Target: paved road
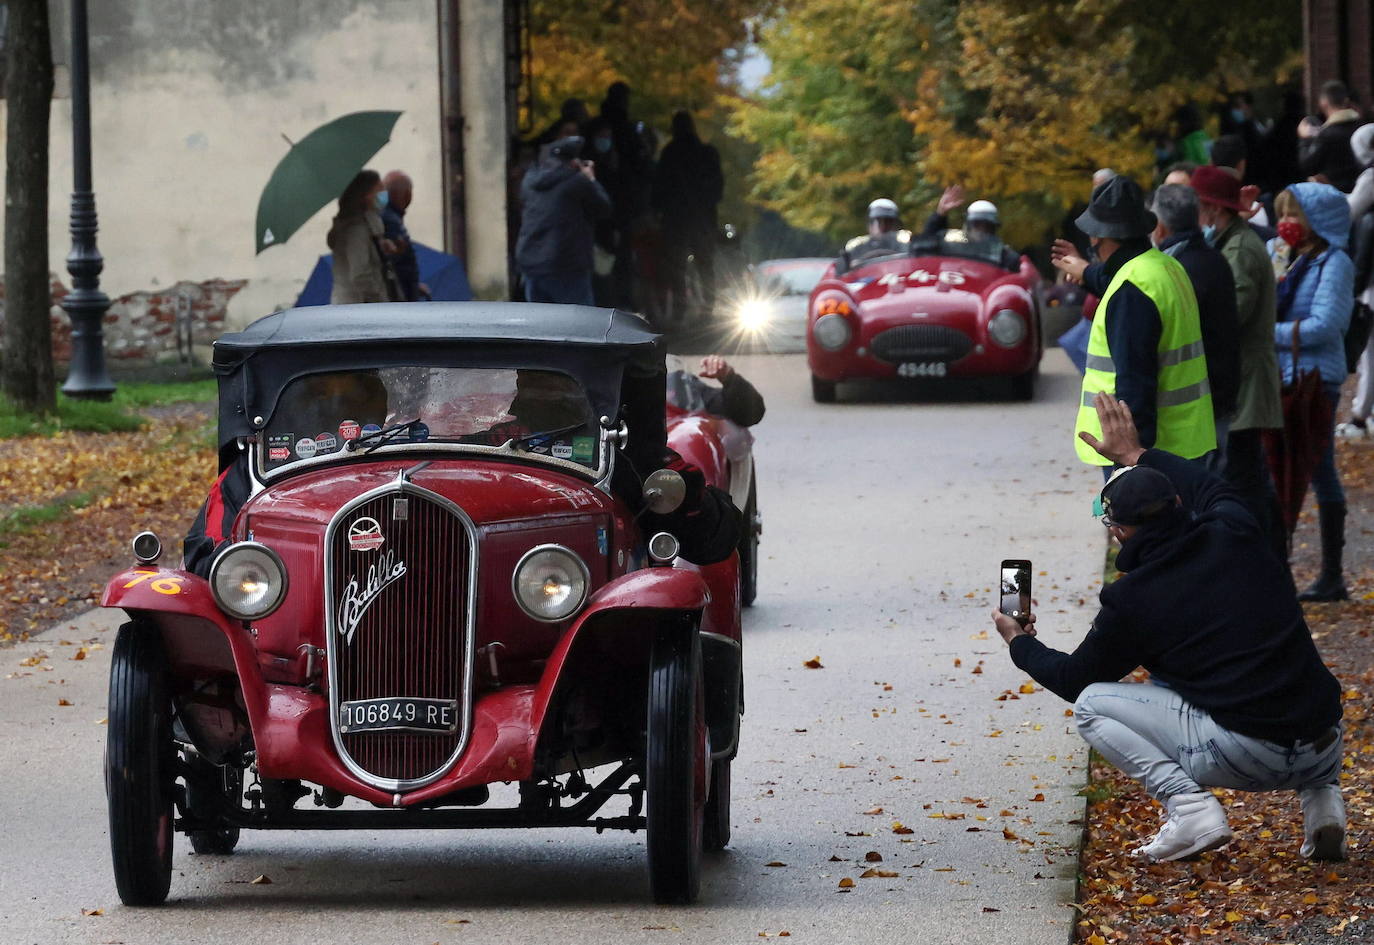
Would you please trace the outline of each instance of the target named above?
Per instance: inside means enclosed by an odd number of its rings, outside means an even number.
[[[870,391],[871,400],[823,407],[811,404],[804,360],[796,356],[740,359],[739,366],[765,393],[770,405],[757,448],[766,528],[759,604],[746,617],[748,709],[743,749],[736,767],[736,842],[710,862],[699,907],[657,908],[648,902],[641,835],[559,832],[251,833],[232,857],[196,857],[179,837],[171,903],[157,911],[119,906],[109,870],[100,771],[108,649],[117,618],[95,614],[1,655],[0,680],[0,830],[0,941],[19,943],[381,943],[748,942],[786,930],[793,942],[1062,944],[1069,934],[1085,754],[1056,698],[1042,691],[998,701],[1025,683],[988,630],[996,567],[1004,555],[1034,558],[1043,639],[1072,646],[1090,619],[1104,536],[1087,509],[1095,476],[1074,464],[1066,431],[1077,387],[1072,371],[1059,351],[1050,352],[1041,395],[1030,405],[962,393],[913,403]],[[74,642],[87,639],[106,645],[73,662]],[[897,875],[858,878],[867,866]],[[20,664],[41,652],[49,656],[36,667]],[[815,656],[825,668],[803,668]]]

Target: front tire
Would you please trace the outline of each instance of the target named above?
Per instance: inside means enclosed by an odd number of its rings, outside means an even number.
[[[193,851],[199,855],[227,855],[233,852],[240,838],[240,828],[224,822],[223,813],[226,808],[239,806],[244,772],[236,767],[213,765],[198,756],[187,758],[186,803],[188,817],[196,822],[214,824],[212,827],[190,830],[188,835]]]
[[[710,791],[705,809],[703,840],[703,846],[706,851],[718,851],[724,849],[731,839],[731,771],[732,763],[728,761],[714,761],[711,766]]]
[[[105,770],[113,867],[119,897],[126,906],[150,906],[164,903],[170,888],[173,839],[174,793],[174,753],[171,724],[172,710],[165,659],[159,634],[152,627],[128,622],[118,632],[112,657]]]
[[[700,645],[695,625],[676,624],[659,629],[652,648],[647,709],[645,773],[646,795],[646,837],[651,891],[655,902],[662,904],[691,904],[698,895],[709,762]]]
[[[740,578],[740,602],[743,607],[752,606],[757,596],[758,578],[758,553],[761,530],[761,519],[758,512],[757,502],[756,471],[751,464],[751,482],[745,508],[743,514],[745,528],[739,546]]]
[[[1023,373],[1011,378],[1011,392],[1014,400],[1025,402],[1029,402],[1033,400],[1039,370],[1038,365]]]
[[[836,382],[824,380],[812,374],[811,380],[813,400],[818,403],[833,403],[836,399],[837,386]]]

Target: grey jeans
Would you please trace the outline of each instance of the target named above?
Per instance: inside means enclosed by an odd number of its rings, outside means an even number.
[[[1141,783],[1150,795],[1162,802],[1175,795],[1197,793],[1210,786],[1250,791],[1296,790],[1337,783],[1343,755],[1343,739],[1339,733],[1319,750],[1311,743],[1287,746],[1238,734],[1219,725],[1208,713],[1193,706],[1171,689],[1153,684],[1101,683],[1085,687],[1074,706],[1075,722],[1082,737],[1125,774]]]

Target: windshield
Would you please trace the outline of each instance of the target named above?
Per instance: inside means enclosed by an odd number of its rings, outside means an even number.
[[[785,295],[809,295],[832,262],[828,259],[816,260],[800,260],[765,263],[756,267],[756,281],[760,289]]]
[[[921,238],[913,242],[911,249],[912,255],[942,255],[973,259],[1004,267],[1004,258],[1007,254],[1005,244],[999,237],[989,234],[969,234],[961,229],[949,229],[936,236]]]
[[[500,447],[511,441],[522,451],[597,469],[597,430],[586,394],[572,377],[555,371],[524,369],[398,367],[369,370],[320,373],[297,378],[284,389],[273,415],[259,439],[260,469],[268,474],[292,464],[346,456],[358,451],[415,443],[462,444],[478,447]]]

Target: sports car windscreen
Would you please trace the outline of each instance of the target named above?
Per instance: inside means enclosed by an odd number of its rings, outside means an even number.
[[[320,373],[300,377],[286,387],[260,440],[260,468],[267,474],[291,464],[401,444],[436,443],[499,447],[509,443],[513,448],[597,468],[597,432],[587,395],[573,378],[555,371],[526,369],[396,367],[383,369]]]

